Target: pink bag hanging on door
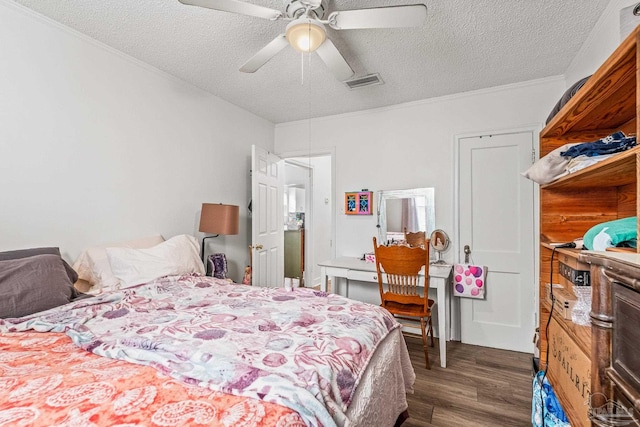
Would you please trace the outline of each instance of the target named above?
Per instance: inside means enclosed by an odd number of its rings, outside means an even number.
[[[486,275],[487,267],[468,264],[455,264],[453,271],[453,296],[472,298],[483,299],[485,295]]]

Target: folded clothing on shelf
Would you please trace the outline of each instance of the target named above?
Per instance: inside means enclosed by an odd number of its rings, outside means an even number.
[[[611,157],[615,155],[615,153],[611,154],[594,156],[580,155],[576,157],[572,158],[568,158],[568,162],[566,166],[566,171],[569,173],[573,173]]]
[[[636,145],[636,137],[634,136],[627,137],[622,131],[619,131],[593,142],[587,142],[572,146],[565,151],[560,153],[564,157],[574,158],[580,156],[585,156],[589,157],[598,156],[616,153],[632,148]]]
[[[567,143],[553,150],[543,157],[539,159],[521,175],[541,185],[547,184],[567,175],[607,159],[615,154],[631,148],[636,145],[636,136],[631,136],[627,137],[621,130],[606,137],[594,142],[574,143]]]

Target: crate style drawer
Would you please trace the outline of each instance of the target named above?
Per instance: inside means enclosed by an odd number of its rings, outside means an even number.
[[[588,408],[585,404],[590,395],[591,383],[591,362],[589,358],[578,346],[556,320],[556,318],[552,318],[549,327],[550,352],[549,357],[548,375],[559,399],[572,424],[576,426],[586,426],[591,425],[588,416]]]

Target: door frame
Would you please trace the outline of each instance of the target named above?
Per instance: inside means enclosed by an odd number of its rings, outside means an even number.
[[[518,127],[486,131],[488,130],[461,133],[454,135],[454,164],[452,181],[454,185],[453,205],[455,237],[452,242],[454,257],[453,263],[459,263],[463,261],[461,253],[460,232],[460,145],[462,139],[495,135],[502,135],[516,133],[531,132],[533,137],[532,164],[539,159],[539,150],[540,144],[539,135],[544,126],[540,123]],[[540,230],[539,185],[534,182],[533,216],[534,220],[533,228],[534,238],[534,299],[534,325],[539,325],[539,285],[540,237]],[[460,298],[452,298],[451,308],[452,315],[451,340],[461,341],[461,323]]]
[[[313,150],[302,150],[279,152],[275,154],[285,161],[291,158],[316,157],[329,156],[331,163],[331,171],[330,196],[332,201],[331,205],[330,244],[330,255],[333,260],[336,256],[336,219],[337,212],[335,200],[336,190],[336,151],[335,147],[326,147],[328,148]],[[309,265],[314,261],[305,256],[305,277],[308,271],[311,276]],[[313,277],[306,277],[304,278],[313,284]],[[312,231],[312,239],[318,238]],[[305,238],[305,245],[311,244]],[[312,207],[312,202],[306,207]],[[313,186],[313,179],[311,184]]]

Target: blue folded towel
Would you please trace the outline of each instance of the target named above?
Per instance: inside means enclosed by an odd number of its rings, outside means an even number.
[[[602,139],[592,142],[587,142],[570,147],[567,151],[561,152],[561,156],[574,158],[583,155],[589,157],[617,153],[631,148],[636,145],[636,136],[628,137],[622,132],[618,131]]]

